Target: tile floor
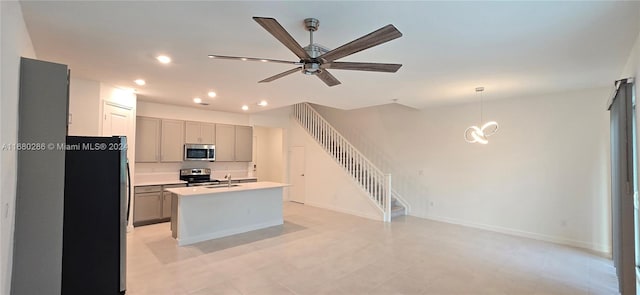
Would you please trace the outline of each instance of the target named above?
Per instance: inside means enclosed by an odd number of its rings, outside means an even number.
[[[284,225],[182,247],[178,247],[170,235],[169,223],[138,227],[128,235],[128,277],[127,287],[129,295],[152,294],[368,294],[617,294],[614,270],[610,260],[575,248],[412,217],[401,217],[388,224],[294,203],[284,203]]]

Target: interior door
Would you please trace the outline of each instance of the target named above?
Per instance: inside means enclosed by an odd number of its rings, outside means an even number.
[[[302,146],[295,146],[297,147],[292,147],[290,160],[291,159],[290,166],[292,186],[290,188],[290,200],[296,202],[301,203],[305,202],[306,189],[305,172],[305,148]]]
[[[127,138],[131,138],[130,134],[131,110],[113,105],[109,104],[104,104],[104,111],[103,134],[105,136],[127,136]]]

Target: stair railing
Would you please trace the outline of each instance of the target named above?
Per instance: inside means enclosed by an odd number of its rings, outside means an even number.
[[[382,212],[384,221],[391,222],[392,191],[391,182],[391,175],[384,173],[378,168],[359,151],[311,106],[307,103],[298,103],[293,106],[293,116],[298,122],[354,179]]]

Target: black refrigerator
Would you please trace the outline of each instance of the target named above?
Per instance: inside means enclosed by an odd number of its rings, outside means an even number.
[[[129,174],[126,152],[126,137],[77,137],[67,136],[66,141],[63,228],[62,279],[62,294],[126,294],[126,234],[130,194]]]

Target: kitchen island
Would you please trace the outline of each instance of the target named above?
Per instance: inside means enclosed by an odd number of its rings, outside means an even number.
[[[172,213],[171,224],[172,236],[177,239],[179,245],[181,246],[259,229],[283,224],[282,206],[283,198],[283,188],[290,185],[274,182],[255,182],[251,183],[232,184],[229,186],[225,184],[210,186],[187,187],[165,189],[173,194],[171,207]]]

